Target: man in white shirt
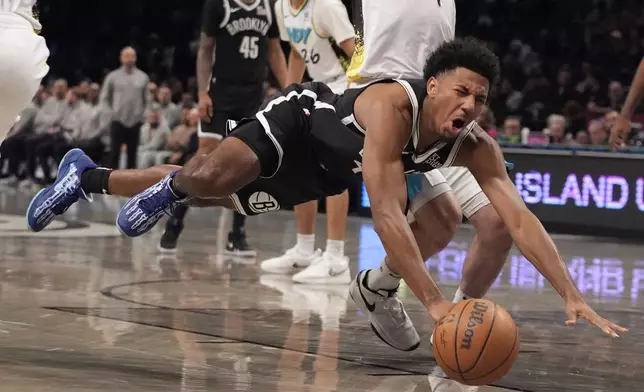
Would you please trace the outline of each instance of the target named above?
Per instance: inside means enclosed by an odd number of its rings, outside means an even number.
[[[341,94],[347,86],[346,70],[354,53],[355,45],[354,39],[355,33],[346,9],[340,0],[278,0],[275,5],[275,13],[281,39],[291,44],[291,50],[288,65],[288,84],[301,83],[306,69],[313,80],[327,84],[335,94]],[[325,251],[315,250],[314,228],[318,205],[317,200],[294,207],[297,224],[297,244],[280,256],[266,260],[261,265],[262,271],[269,273],[286,274],[297,272],[293,277],[294,282],[303,283],[347,284],[351,281],[348,258],[344,254],[344,244],[349,200],[347,191],[342,194],[326,198],[327,229],[328,237]]]
[[[45,40],[35,32],[41,30],[41,25],[34,17],[32,10],[35,4],[35,0],[0,0],[0,141],[2,141],[18,118],[19,113],[28,106],[38,89],[42,79],[48,72],[49,68],[46,63],[49,53]]]

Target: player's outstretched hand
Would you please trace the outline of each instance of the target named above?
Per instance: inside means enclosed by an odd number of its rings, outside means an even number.
[[[572,300],[566,301],[565,309],[569,319],[564,323],[568,326],[575,325],[577,320],[581,318],[601,329],[606,334],[616,338],[619,337],[618,332],[621,333],[629,331],[628,330],[600,316],[583,301],[583,299]]]
[[[611,148],[614,150],[618,148],[623,148],[628,138],[631,127],[630,119],[620,116],[619,116],[612,127],[610,133],[610,140],[609,140]]]

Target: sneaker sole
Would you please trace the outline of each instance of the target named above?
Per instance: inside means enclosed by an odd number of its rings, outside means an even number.
[[[420,345],[420,340],[416,343],[410,347],[406,349],[400,348],[393,345],[385,339],[377,329],[375,325],[369,319],[370,326],[376,336],[383,342],[389,346],[397,350],[407,352],[413,351],[417,349]],[[370,313],[365,306],[361,306],[359,300],[358,302],[354,296],[353,291],[350,288],[349,293],[351,298],[358,308],[370,319]],[[359,273],[356,278],[356,281],[360,275]]]

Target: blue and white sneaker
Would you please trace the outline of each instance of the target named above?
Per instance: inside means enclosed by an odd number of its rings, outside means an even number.
[[[158,183],[154,185],[130,199],[121,209],[117,217],[116,222],[118,228],[125,236],[132,237],[137,237],[151,230],[165,213],[170,214],[176,204],[185,200],[175,194],[170,187],[170,182],[178,172],[176,171],[167,176]]]
[[[27,225],[33,232],[39,232],[46,228],[53,220],[56,216],[61,215],[72,205],[80,199],[92,202],[92,197],[84,192],[81,186],[81,175],[85,170],[97,168],[97,166],[81,149],[72,149],[64,156],[59,165],[58,173],[56,181],[50,186],[37,193],[32,200],[26,212]]]

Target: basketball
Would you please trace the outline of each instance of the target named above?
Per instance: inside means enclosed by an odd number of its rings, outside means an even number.
[[[467,385],[484,385],[496,382],[508,373],[516,360],[519,350],[519,332],[514,321],[504,308],[488,300],[482,299],[473,299],[459,302],[451,309],[449,314],[439,320],[434,330],[433,353],[438,364],[447,375],[454,380]]]

